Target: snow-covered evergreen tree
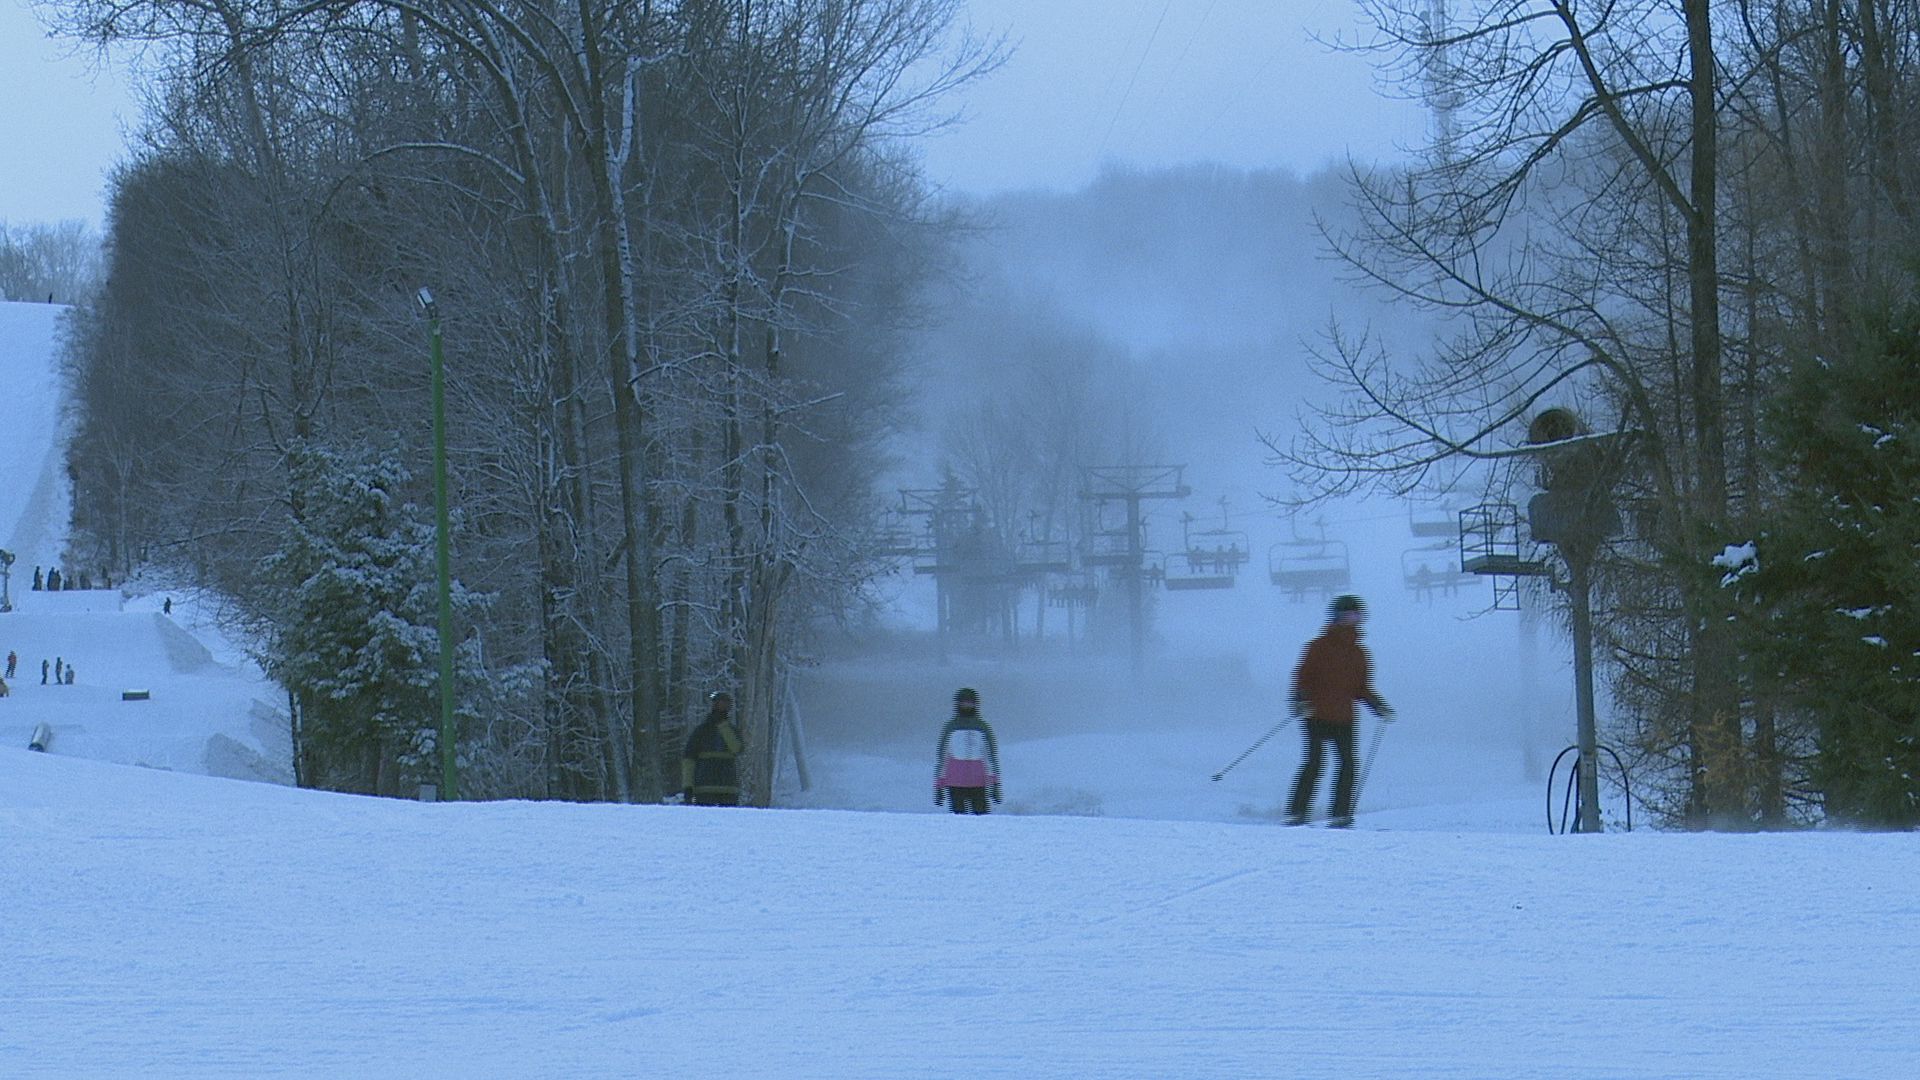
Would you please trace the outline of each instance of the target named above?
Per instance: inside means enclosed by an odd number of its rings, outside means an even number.
[[[288,689],[297,705],[296,748],[303,785],[399,795],[438,775],[437,616],[433,527],[420,510],[400,500],[410,474],[389,455],[343,453],[315,444],[299,444],[287,455],[294,522],[282,547],[266,559],[262,571],[278,603],[264,661],[267,672]],[[477,642],[467,641],[456,652],[456,684],[462,700],[483,683]],[[451,593],[457,620],[486,602],[455,582]]]
[[[1780,507],[1752,550],[1723,559],[1727,582],[1744,601],[1744,638],[1773,686],[1761,686],[1811,721],[1815,739],[1809,779],[1829,818],[1868,825],[1910,826],[1920,819],[1920,501],[1920,309],[1909,306],[1861,334],[1861,346],[1844,354],[1812,357],[1797,366],[1769,413],[1786,485]]]

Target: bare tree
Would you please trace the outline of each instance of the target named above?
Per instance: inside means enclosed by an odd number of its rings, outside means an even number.
[[[1719,243],[1719,78],[1712,7],[1704,0],[1686,0],[1675,13],[1662,4],[1616,4],[1593,9],[1560,0],[1506,0],[1456,5],[1379,0],[1368,4],[1388,76],[1444,109],[1443,135],[1422,167],[1356,173],[1353,187],[1367,225],[1333,241],[1362,278],[1451,316],[1459,334],[1415,366],[1385,357],[1364,338],[1336,333],[1320,358],[1323,371],[1350,393],[1297,441],[1274,449],[1308,491],[1324,493],[1370,486],[1405,492],[1464,459],[1499,459],[1498,439],[1548,403],[1578,404],[1637,434],[1633,472],[1662,511],[1652,549],[1676,584],[1686,669],[1665,700],[1686,715],[1689,819],[1731,826],[1747,819],[1744,795],[1726,779],[1733,770],[1709,768],[1707,746],[1740,745],[1743,716],[1719,594],[1696,568],[1729,524]],[[1632,222],[1649,218],[1666,224],[1655,236],[1630,236]]]

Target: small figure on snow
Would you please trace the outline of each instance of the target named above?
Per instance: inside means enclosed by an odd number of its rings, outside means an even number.
[[[32,591],[42,591],[44,581],[40,567],[36,565],[34,571],[32,582]]]
[[[996,741],[992,729],[978,712],[978,692],[971,688],[962,688],[955,693],[953,715],[942,728],[937,749],[934,799],[936,806],[946,803],[954,814],[987,814],[989,796],[994,804],[1001,802],[1001,784]]]
[[[0,678],[0,698],[4,698],[10,695],[10,689],[4,678]]]
[[[1291,697],[1292,712],[1303,720],[1306,755],[1293,786],[1288,808],[1288,825],[1306,824],[1323,765],[1325,748],[1331,746],[1339,758],[1329,822],[1335,828],[1352,827],[1355,807],[1355,775],[1357,764],[1357,702],[1365,702],[1382,721],[1392,721],[1393,711],[1373,688],[1370,656],[1359,642],[1360,627],[1365,617],[1364,606],[1357,596],[1341,595],[1332,602],[1327,627],[1307,645],[1294,673]]]
[[[74,685],[75,681],[75,672],[73,666],[69,664],[65,669],[64,680],[65,685]]]
[[[163,601],[163,614],[169,616],[171,615],[172,603],[170,596]]]
[[[48,685],[49,663],[43,657],[41,673],[41,685]]]
[[[682,788],[684,801],[690,805],[711,806],[739,806],[739,788],[737,759],[743,750],[743,740],[729,718],[733,699],[727,691],[715,691],[709,696],[710,708],[706,719],[693,730],[686,743],[682,759]]]
[[[10,650],[7,656],[4,678],[13,679],[16,675],[18,659],[17,652]]]
[[[48,572],[46,580],[46,587],[47,591],[61,591],[61,574],[57,568],[51,568]]]
[[[53,666],[53,672],[54,684],[59,685],[64,682],[64,662],[62,658],[57,656],[54,661]]]

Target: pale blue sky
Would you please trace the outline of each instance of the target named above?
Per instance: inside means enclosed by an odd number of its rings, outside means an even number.
[[[25,0],[0,0],[0,222],[23,224],[79,218],[99,226],[107,169],[121,157],[125,132],[137,122],[138,108],[127,88],[125,73],[107,70],[94,77],[90,58],[74,55],[70,44],[48,40]]]
[[[1353,37],[1361,28],[1354,0],[967,0],[976,28],[1006,31],[1017,50],[1005,67],[965,96],[970,123],[928,144],[925,161],[933,179],[957,190],[983,192],[1030,186],[1070,188],[1086,183],[1106,161],[1153,167],[1205,161],[1244,167],[1286,167],[1303,173],[1351,154],[1367,161],[1397,156],[1396,146],[1421,141],[1426,118],[1418,107],[1377,94],[1367,57],[1332,50],[1312,38]]]
[[[1353,31],[1357,20],[1352,0],[967,0],[971,19],[980,30],[1007,31],[1018,49],[1005,67],[961,99],[970,121],[926,145],[928,176],[952,192],[987,193],[1025,187],[1073,188],[1091,179],[1105,161],[1151,167],[1202,161],[1245,167],[1285,167],[1304,172],[1347,155],[1376,160],[1395,154],[1395,146],[1420,139],[1424,119],[1415,107],[1378,96],[1365,58],[1332,52],[1309,38]],[[0,0],[0,220],[17,224],[79,217],[99,226],[107,169],[124,155],[125,134],[139,118],[124,69],[113,64],[96,74],[90,59],[45,36],[24,0]]]

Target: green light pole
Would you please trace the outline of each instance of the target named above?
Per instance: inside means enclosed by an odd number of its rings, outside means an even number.
[[[436,558],[438,610],[440,723],[438,739],[441,763],[440,799],[448,802],[458,798],[455,752],[452,619],[450,589],[450,535],[446,461],[444,373],[441,330],[432,292],[423,286],[416,295],[428,319],[430,334],[434,479],[436,522]]]

